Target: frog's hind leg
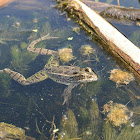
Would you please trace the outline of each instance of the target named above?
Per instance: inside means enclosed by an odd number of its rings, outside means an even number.
[[[48,77],[44,70],[42,70],[36,73],[30,77],[26,79],[23,75],[17,72],[11,70],[7,68],[6,68],[2,70],[0,70],[0,73],[2,73],[2,72],[10,74],[10,77],[14,80],[21,84],[22,85],[28,85],[42,81],[48,78]]]
[[[53,50],[42,48],[35,48],[35,45],[39,42],[44,40],[55,39],[59,37],[52,37],[48,34],[44,36],[39,38],[40,39],[35,40],[32,42],[31,43],[28,47],[27,50],[35,53],[43,55],[48,55],[55,54],[58,52]]]
[[[48,61],[46,65],[45,64],[45,68],[52,67],[60,66],[59,65],[59,58],[58,54],[55,54],[51,56]]]

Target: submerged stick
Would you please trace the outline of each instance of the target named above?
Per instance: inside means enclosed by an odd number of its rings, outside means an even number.
[[[140,79],[140,49],[136,46],[130,41],[114,27],[102,17],[95,11],[91,9],[82,2],[79,0],[68,0],[62,1],[62,5],[60,1],[59,5],[70,14],[73,18],[77,19],[78,23],[84,27],[89,33],[93,34],[93,31],[95,31],[98,36],[103,43],[104,45],[103,47],[107,50],[108,50],[115,56],[121,60],[126,67],[132,72]]]

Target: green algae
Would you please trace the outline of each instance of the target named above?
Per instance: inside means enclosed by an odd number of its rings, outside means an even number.
[[[138,107],[134,107],[131,112],[133,115],[131,117],[131,121],[134,122],[135,125],[140,125],[140,106],[136,106]]]
[[[11,55],[12,59],[11,64],[13,68],[19,72],[23,72],[23,71],[28,69],[28,64],[35,60],[35,59],[37,56],[38,55],[31,52],[29,52],[26,50],[27,44],[24,42],[23,41],[20,45],[20,47],[17,45],[13,45],[11,48]]]
[[[70,111],[66,112],[67,116],[63,115],[61,122],[61,133],[59,135],[59,140],[68,140],[72,139],[77,138],[78,129],[78,125],[74,114],[72,110],[68,110]]]
[[[83,134],[82,136],[82,140],[93,139],[100,140],[100,138],[101,132],[99,131],[101,128],[101,117],[100,117],[98,105],[95,100],[92,100],[90,103],[90,105],[88,111],[88,115],[89,121],[87,122],[89,122],[87,126],[85,127],[81,127],[81,131],[82,129],[81,133]]]
[[[10,87],[10,80],[11,78],[7,75],[9,74],[5,74],[1,73],[0,76],[0,84],[1,82],[0,87],[0,92],[2,96],[8,96],[8,91]]]
[[[20,47],[22,50],[27,49],[28,46],[26,42],[21,42],[20,45]]]
[[[4,140],[11,140],[9,139],[16,140],[36,140],[33,138],[29,137],[25,135],[25,130],[24,130],[21,128],[17,127],[13,125],[2,122],[0,124],[0,138]]]
[[[139,131],[140,129],[140,125],[135,126],[134,128],[129,125],[128,125],[123,129],[122,129],[120,133],[117,137],[116,140],[123,140],[121,139],[128,140],[139,140],[140,139],[140,135]]]
[[[41,35],[43,36],[44,35],[48,35],[46,34],[51,33],[52,29],[51,30],[51,26],[49,22],[45,22],[47,23],[44,23],[40,31]]]
[[[20,52],[19,47],[18,49],[18,45],[15,45],[11,47],[11,51],[12,57],[13,59],[18,60]]]
[[[84,107],[80,107],[79,110],[79,114],[80,118],[79,116],[80,122],[84,122],[82,123],[84,127],[85,125],[86,127],[89,117],[88,110]]]
[[[115,140],[118,134],[118,133],[115,127],[111,127],[113,126],[108,122],[107,123],[105,122],[103,126],[103,134],[102,132],[103,138],[105,140]]]

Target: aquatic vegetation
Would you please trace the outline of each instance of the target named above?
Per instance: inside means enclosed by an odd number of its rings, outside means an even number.
[[[0,73],[0,90],[1,96],[8,96],[9,92],[8,91],[10,87],[10,80],[11,78],[7,76],[7,74]]]
[[[131,118],[131,122],[135,124],[133,125],[140,125],[140,106],[136,106],[138,107],[134,107],[132,111],[130,112]]]
[[[71,31],[72,30],[67,27],[62,27],[64,28],[58,29],[52,32],[51,36],[53,36],[58,37],[57,42],[58,43],[59,42],[63,42],[67,40],[68,40],[69,37],[72,37],[72,39],[74,38],[71,36],[73,36],[73,32]],[[58,44],[55,44],[55,48],[56,46]],[[66,41],[65,43],[67,43]]]
[[[79,109],[79,114],[80,118],[83,123],[83,126],[85,124],[86,125],[88,121],[89,113],[88,115],[88,111],[85,107],[81,107],[81,105]]]
[[[22,50],[27,49],[28,45],[24,42],[21,42],[20,45],[20,47]]]
[[[82,45],[80,49],[81,56],[82,55],[90,55],[90,54],[95,52],[95,50],[89,45]]]
[[[88,127],[87,125],[86,133],[84,133],[83,138],[84,140],[91,139],[98,139],[96,140],[100,139],[99,137],[101,134],[99,130],[101,129],[101,123],[100,125],[101,121],[101,117],[100,119],[98,104],[97,105],[96,100],[93,99],[90,104],[90,107],[88,111],[89,123]]]
[[[77,33],[78,35],[80,32],[80,27],[73,27],[72,31]]]
[[[122,84],[127,84],[125,85],[129,84],[129,82],[134,80],[134,78],[133,74],[123,71],[119,69],[114,69],[112,70],[111,70],[110,74],[111,72],[111,74],[109,78],[111,80],[115,82],[117,87],[121,86],[119,85]]]
[[[16,61],[19,57],[20,49],[19,51],[18,45],[15,45],[11,47],[11,52],[13,59],[16,59]]]
[[[38,23],[38,19],[36,17],[33,21],[34,23]]]
[[[72,49],[70,48],[62,48],[64,49],[59,49],[58,52],[59,58],[60,56],[60,61],[64,62],[65,63],[75,59],[75,58],[72,53]]]
[[[24,130],[21,128],[17,127],[13,125],[2,122],[0,124],[0,138],[3,139],[7,140],[10,139],[16,139],[27,140],[31,139],[29,140],[36,140],[33,138],[29,137],[25,135],[25,130]]]
[[[103,129],[103,139],[106,140],[136,140],[134,139],[138,140],[140,139],[140,135],[139,131],[140,129],[140,125],[138,125],[133,128],[129,125],[129,124],[125,126],[125,127],[121,129],[117,129],[117,128],[112,126],[112,125],[108,122],[104,124]]]
[[[14,66],[14,69],[19,70],[17,71],[23,72],[23,71],[28,69],[28,64],[34,60],[37,56],[38,55],[27,51],[26,48],[27,48],[27,44],[25,42],[21,42],[20,46],[16,45],[13,45],[11,48],[11,55],[12,59],[11,64],[13,68]]]
[[[94,61],[99,62],[99,58],[98,58],[96,50],[91,47],[91,45],[82,45],[79,50],[81,55],[82,55],[83,59],[84,57],[88,57],[88,60],[83,60],[84,63],[91,61]]]
[[[98,140],[100,139],[101,131],[98,131],[102,129],[101,126],[101,119],[99,111],[98,104],[96,103],[96,99],[91,100],[90,98],[90,100],[84,99],[88,102],[82,102],[84,103],[78,106],[77,104],[76,107],[78,107],[76,113],[76,115],[78,119],[78,125],[79,131],[78,136],[83,140]]]
[[[47,34],[51,32],[51,26],[49,22],[45,22],[42,26],[41,30],[40,31],[42,35],[42,36]]]
[[[68,110],[70,111],[66,112],[66,115],[63,115],[61,122],[61,133],[60,131],[59,138],[57,139],[61,140],[65,140],[68,139],[66,140],[77,138],[78,129],[78,125],[74,114],[72,110]]]
[[[133,129],[131,126],[127,126],[123,129],[122,129],[120,134],[117,136],[116,140],[123,140],[121,139],[126,140],[139,140],[140,138],[140,130],[139,132],[140,128],[140,125],[135,126]]]
[[[103,125],[103,130],[102,135],[104,140],[116,140],[116,138],[118,134],[118,132],[115,127],[112,126],[110,122],[105,122]]]
[[[114,126],[121,126],[122,124],[126,124],[128,122],[129,118],[127,114],[126,114],[128,110],[126,106],[121,104],[113,103],[113,101],[111,101],[109,102],[103,106],[103,113],[107,113],[107,121],[111,122]]]

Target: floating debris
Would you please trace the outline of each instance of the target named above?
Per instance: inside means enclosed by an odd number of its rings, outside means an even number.
[[[111,72],[111,74],[109,78],[111,80],[115,82],[117,87],[121,86],[119,85],[121,84],[125,84],[125,85],[129,84],[129,82],[134,80],[134,78],[133,74],[123,71],[119,69],[114,69],[112,70],[111,70],[110,74]]]
[[[36,18],[32,21],[35,23],[39,22],[38,21],[38,19]]]
[[[54,129],[53,132],[54,133],[58,132],[60,130],[58,129]]]
[[[34,29],[31,31],[35,32],[38,32],[38,29]]]
[[[21,30],[18,32],[23,33],[27,33],[38,32],[38,29],[24,29],[26,30]]]
[[[115,126],[121,126],[122,124],[126,124],[128,122],[129,118],[126,113],[127,113],[128,110],[126,106],[121,104],[113,103],[113,101],[109,101],[108,103],[103,106],[103,110],[104,108],[103,113],[106,114],[107,112],[107,121],[109,121]]]
[[[73,40],[73,37],[68,37],[67,40]]]
[[[80,27],[73,27],[72,31],[77,33],[78,35],[80,32]]]
[[[20,25],[20,22],[17,22],[15,23],[16,27],[20,27],[21,23]]]
[[[82,45],[80,49],[80,53],[83,55],[89,55],[94,52],[96,51],[94,50],[93,49],[90,45]]]
[[[58,54],[59,56],[61,61],[65,63],[66,62],[68,62],[75,59],[75,58],[72,53],[72,49],[70,48],[62,48],[64,49],[60,49],[58,50]]]
[[[70,21],[71,19],[72,18],[67,18],[67,21]]]

